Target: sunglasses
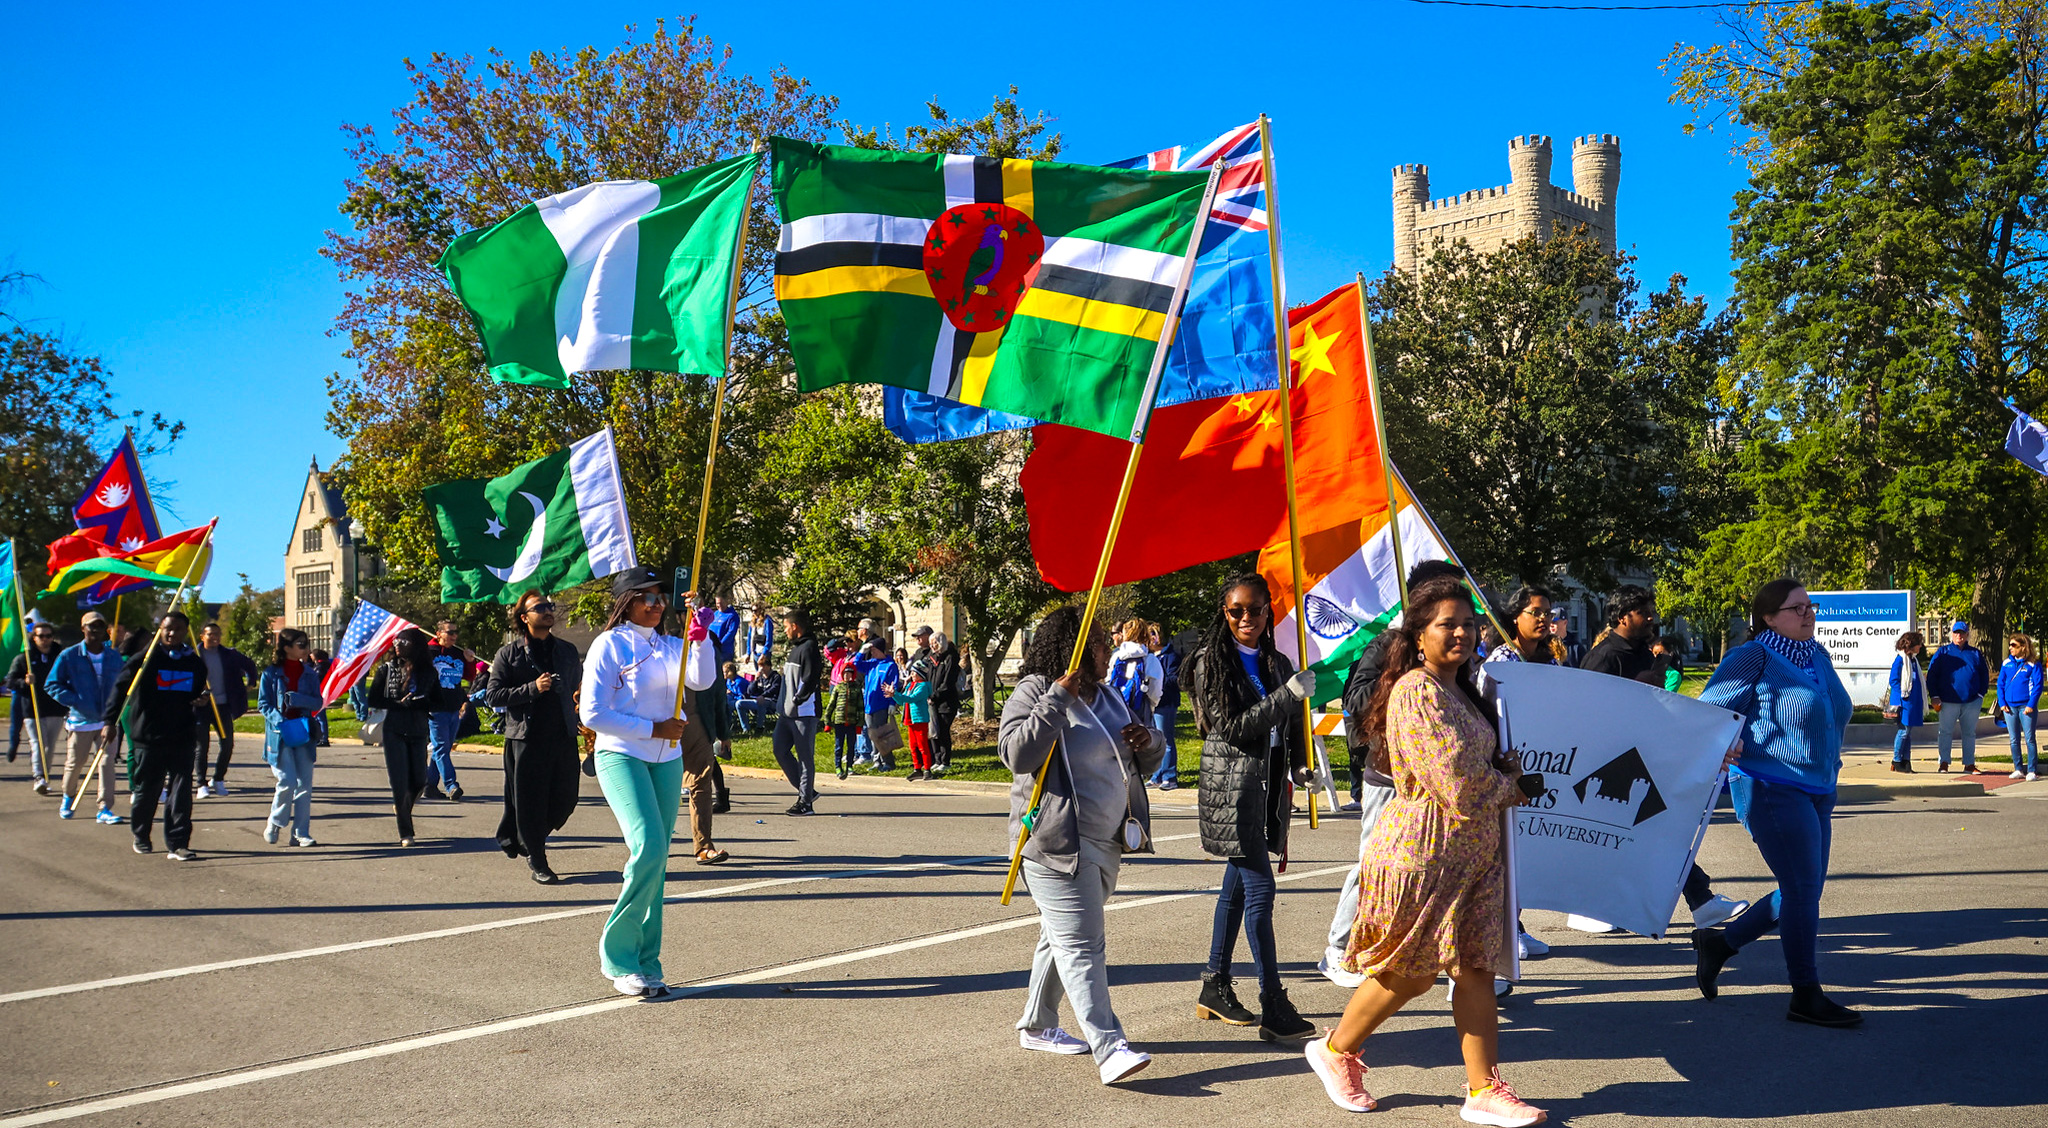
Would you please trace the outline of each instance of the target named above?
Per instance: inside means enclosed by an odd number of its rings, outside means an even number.
[[[526,613],[551,613],[556,610],[556,604],[551,601],[538,601],[528,605]]]
[[[1224,608],[1224,612],[1230,619],[1241,619],[1261,617],[1267,613],[1268,609],[1267,605],[1257,605],[1248,607],[1234,606],[1228,606]]]

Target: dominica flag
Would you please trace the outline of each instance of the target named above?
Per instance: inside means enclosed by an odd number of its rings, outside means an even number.
[[[1299,513],[1303,528],[1319,530],[1301,535],[1303,572],[1309,591],[1298,599],[1293,587],[1290,543],[1284,538],[1262,551],[1257,565],[1273,593],[1276,645],[1284,654],[1318,673],[1317,708],[1341,696],[1348,671],[1368,644],[1391,624],[1400,611],[1400,575],[1420,561],[1452,559],[1450,553],[1397,475],[1391,491],[1383,491],[1375,474],[1360,474],[1362,487],[1377,492],[1376,505],[1360,517],[1305,510]],[[1397,569],[1386,496],[1391,492],[1399,509],[1400,565]],[[1309,655],[1305,663],[1297,652],[1296,616],[1306,614]]]
[[[963,403],[1128,438],[1141,437],[1148,381],[1178,295],[1184,292],[1210,195],[1208,173],[1134,170],[1016,159],[855,149],[777,138],[771,141],[773,194],[782,222],[774,285],[803,391],[848,383],[875,383],[924,392]]]
[[[612,431],[605,429],[551,455],[517,466],[498,478],[451,481],[430,487],[423,493],[435,520],[436,544],[442,566],[443,602],[514,602],[526,591],[552,592],[637,566]]]
[[[494,379],[566,389],[574,372],[635,369],[721,375],[725,374],[730,308],[757,156],[749,153],[664,179],[597,182],[535,201],[491,228],[460,235],[437,263],[475,320]]]

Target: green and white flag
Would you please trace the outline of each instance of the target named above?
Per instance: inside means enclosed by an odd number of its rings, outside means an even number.
[[[631,369],[725,375],[733,284],[758,157],[750,153],[665,179],[597,182],[536,201],[493,227],[460,235],[437,263],[475,320],[494,379],[567,389],[571,373]]]
[[[638,566],[612,433],[608,428],[550,456],[518,466],[500,478],[452,481],[430,487],[423,493],[435,519],[437,548],[442,566],[442,599],[447,602],[513,602],[527,590],[551,592]]]
[[[6,668],[25,651],[26,627],[19,614],[23,599],[18,589],[19,579],[17,574],[12,539],[0,543],[0,668]],[[23,707],[17,698],[16,707]]]

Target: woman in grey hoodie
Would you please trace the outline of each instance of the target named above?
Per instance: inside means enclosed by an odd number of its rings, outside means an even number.
[[[1002,761],[1014,772],[1010,817],[1012,842],[1020,832],[1039,770],[1051,758],[1040,803],[1023,851],[1022,875],[1041,916],[1041,935],[1034,957],[1024,1013],[1017,1024],[1022,1048],[1060,1054],[1092,1053],[1104,1085],[1130,1077],[1150,1063],[1149,1056],[1131,1049],[1108,997],[1104,905],[1115,888],[1122,854],[1152,851],[1144,780],[1157,766],[1164,740],[1101,685],[1109,656],[1108,637],[1098,628],[1091,629],[1078,671],[1067,673],[1080,631],[1080,609],[1070,606],[1053,611],[1037,628],[1023,663],[1021,680],[1002,711],[998,748]],[[1061,996],[1069,998],[1085,1041],[1057,1026]]]

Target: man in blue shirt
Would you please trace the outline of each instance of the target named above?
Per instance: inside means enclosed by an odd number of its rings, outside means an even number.
[[[736,645],[740,624],[740,617],[727,598],[721,596],[716,599],[717,609],[709,623],[708,629],[716,651],[718,668],[723,669],[724,664],[736,660]]]
[[[1964,774],[1975,774],[1975,731],[1984,696],[1989,686],[1989,669],[1982,652],[1969,643],[1969,623],[1958,620],[1952,623],[1950,643],[1937,650],[1929,664],[1927,674],[1928,702],[1940,709],[1937,731],[1938,755],[1937,772],[1949,772],[1954,730],[1960,725],[1963,745],[1962,760]]]

